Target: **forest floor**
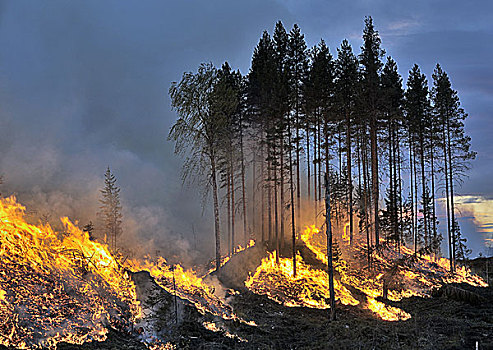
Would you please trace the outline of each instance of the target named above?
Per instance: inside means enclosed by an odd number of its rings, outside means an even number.
[[[390,349],[493,349],[493,287],[474,287],[467,284],[446,285],[431,298],[413,297],[394,302],[376,299],[389,305],[398,307],[410,314],[411,318],[405,321],[385,321],[378,318],[370,310],[337,304],[337,320],[328,322],[329,311],[302,307],[287,307],[279,304],[262,295],[255,294],[239,285],[245,280],[245,271],[252,271],[265,253],[260,247],[237,255],[238,263],[224,266],[219,278],[227,288],[234,287],[240,292],[227,299],[236,313],[242,320],[255,321],[256,327],[237,321],[227,321],[208,315],[202,315],[192,306],[184,303],[181,321],[176,326],[169,318],[169,310],[162,313],[161,324],[166,331],[166,339],[178,349]],[[138,338],[137,332],[132,333],[110,330],[106,341],[77,345],[62,343],[58,344],[58,349],[62,350],[99,349],[104,350],[117,349],[138,350],[148,349]],[[214,320],[221,330],[214,332],[206,329],[203,324]],[[170,299],[170,294],[161,289],[164,297]],[[310,260],[308,253],[302,251],[304,258]],[[143,273],[137,278],[147,278]]]
[[[445,296],[428,298],[414,297],[391,303],[411,314],[412,318],[405,321],[390,322],[377,319],[370,311],[343,305],[337,305],[337,321],[328,322],[328,310],[295,307],[285,307],[265,297],[246,291],[236,296],[231,304],[238,315],[244,319],[256,321],[256,328],[235,322],[228,322],[226,326],[229,331],[247,341],[234,340],[226,336],[224,332],[213,332],[206,329],[201,325],[201,315],[191,312],[183,323],[171,334],[170,341],[180,349],[476,349],[476,341],[479,345],[479,349],[493,349],[493,288],[472,287],[468,285],[457,286],[480,295],[484,300],[472,303],[453,299]],[[59,344],[59,349],[67,350],[84,349],[146,349],[133,335],[111,331],[106,342],[80,345]]]
[[[248,321],[254,321],[257,326],[251,326],[235,321],[218,321],[222,330],[215,333],[204,328],[203,322],[207,320],[192,307],[186,309],[186,314],[181,324],[173,328],[167,339],[179,349],[393,349],[476,349],[476,342],[479,349],[493,349],[493,288],[474,287],[467,284],[446,285],[431,298],[413,297],[394,302],[377,299],[389,305],[398,307],[410,314],[411,318],[405,321],[385,321],[378,318],[370,310],[337,304],[337,320],[328,322],[329,311],[302,307],[287,307],[279,304],[262,295],[254,294],[242,286],[248,271],[254,271],[266,251],[258,246],[236,255],[234,264],[226,264],[218,277],[226,287],[237,289],[239,293],[228,299],[238,317]],[[63,350],[88,349],[145,349],[132,335],[111,331],[106,342],[77,346],[65,344],[58,347]],[[310,256],[310,251],[300,246],[304,259],[315,263],[316,259]]]

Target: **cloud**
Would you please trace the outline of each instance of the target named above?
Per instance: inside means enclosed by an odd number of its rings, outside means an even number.
[[[457,209],[461,217],[465,217],[469,216],[475,224],[477,232],[481,233],[483,236],[486,244],[491,246],[491,241],[493,238],[493,199],[488,199],[482,196],[465,195],[463,196],[458,196],[454,197]]]

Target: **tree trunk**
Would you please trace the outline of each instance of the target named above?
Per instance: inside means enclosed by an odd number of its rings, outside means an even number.
[[[307,167],[307,192],[308,200],[310,201],[311,194],[309,193],[311,192],[310,183],[311,179],[310,178],[310,170],[311,166],[310,161],[310,142],[309,127],[309,123],[307,120],[306,135],[306,147]]]
[[[318,196],[318,200],[321,201],[321,182],[322,178],[321,173],[321,166],[322,162],[321,151],[321,122],[319,117],[317,120],[318,145],[317,149],[318,151]]]
[[[229,165],[228,164],[227,177],[227,226],[228,238],[227,253],[228,255],[232,254],[232,248],[231,250],[232,245],[231,232],[231,179],[230,172],[231,170]]]
[[[351,122],[350,115],[346,110],[346,138],[347,168],[347,182],[348,200],[349,222],[349,228],[350,236],[349,234],[350,245],[354,244],[353,243],[353,193],[352,174],[352,170],[351,165],[352,167],[351,142],[352,144],[351,137]]]
[[[276,263],[279,264],[280,245],[279,242],[279,230],[278,225],[279,221],[278,214],[278,199],[277,180],[278,182],[277,175],[277,167],[273,161],[274,169],[273,168],[274,177],[274,214],[275,220],[274,218],[275,226],[275,232],[276,256]]]
[[[415,255],[417,255],[418,241],[419,236],[418,223],[418,187],[417,180],[418,178],[416,164],[417,163],[416,158],[416,150],[417,149],[413,148],[413,159],[412,163],[414,176],[414,193],[415,217],[414,216],[415,222],[416,233],[415,238]]]
[[[248,242],[247,223],[246,197],[245,180],[245,169],[244,158],[243,137],[243,133],[244,132],[240,131],[240,145],[241,167],[241,176],[242,190],[243,224],[243,231],[245,248]]]
[[[451,225],[450,212],[450,207],[449,188],[448,165],[448,160],[446,147],[447,147],[446,139],[445,126],[443,126],[443,147],[444,163],[444,167],[446,187],[446,199],[447,221],[447,229],[449,248],[450,271],[453,272],[454,267],[453,266],[453,260],[452,237]]]
[[[401,159],[400,142],[399,137],[397,132],[396,142],[397,146],[396,149],[397,155],[397,166],[398,182],[399,204],[399,218],[398,222],[399,232],[399,253],[400,251],[400,246],[401,242],[403,239],[403,213],[402,188],[401,165]]]
[[[257,180],[256,171],[256,160],[255,151],[253,152],[252,165],[252,206],[251,204],[252,212],[252,218],[251,216],[252,224],[251,235],[257,239],[257,235],[256,220],[255,221],[256,215],[256,184],[256,178]]]
[[[325,217],[326,223],[327,247],[328,267],[329,282],[330,300],[330,321],[334,321],[336,319],[335,300],[334,282],[333,259],[332,234],[331,221],[330,198],[329,182],[328,178],[328,174],[326,172],[325,177],[325,197],[326,213]]]
[[[215,227],[215,232],[216,264],[216,271],[219,272],[220,266],[221,257],[220,238],[219,206],[218,199],[217,183],[216,174],[215,155],[213,151],[211,151],[210,159],[211,163],[211,169],[213,192],[214,209]]]
[[[456,226],[454,202],[454,197],[453,174],[453,167],[451,147],[450,128],[448,118],[447,120],[447,145],[449,172],[450,201],[451,230],[452,232],[452,242],[453,270],[455,270],[456,264]]]
[[[388,209],[390,218],[391,226],[391,235],[395,237],[394,212],[394,185],[393,162],[393,148],[392,142],[393,142],[391,121],[389,121],[388,136],[388,153],[389,163],[388,161],[389,169],[389,207]]]
[[[434,176],[435,178],[434,161],[434,148],[433,141],[432,139],[432,144],[430,148],[430,154],[431,176],[431,188],[430,192],[432,203],[432,218],[431,216],[432,221],[433,243],[436,244],[437,240],[436,214],[435,195],[435,181]],[[438,247],[433,247],[435,248],[434,253],[438,255],[438,249],[435,249]]]
[[[271,147],[269,144],[268,149],[268,156],[269,160],[267,161],[268,175],[268,239],[269,243],[272,242],[272,184],[271,186],[272,179],[271,158]]]
[[[378,249],[379,246],[379,187],[378,161],[377,134],[376,117],[372,116],[370,128],[371,157],[372,182],[372,186],[374,218],[375,244]]]
[[[280,147],[280,239],[280,243],[282,247],[284,246],[285,234],[285,229],[284,225],[285,223],[284,210],[285,206],[284,191],[284,137],[283,132],[281,132]]]
[[[371,209],[369,204],[368,195],[369,191],[368,190],[369,185],[368,176],[368,166],[367,151],[366,146],[363,141],[362,157],[363,169],[363,180],[364,192],[363,190],[364,198],[364,212],[365,228],[367,239],[367,243],[368,265],[371,270],[371,258],[373,247],[371,238],[370,233],[369,213],[371,213]]]
[[[290,183],[291,217],[292,239],[292,248],[293,270],[293,276],[296,277],[296,236],[295,213],[294,189],[293,169],[292,154],[291,148],[289,151],[289,165]],[[288,134],[289,136],[289,144],[291,147],[292,143],[291,132],[291,127],[289,126]]]
[[[297,219],[297,223],[299,226],[300,216],[300,204],[301,200],[300,183],[300,147],[299,124],[299,120],[298,109],[297,107],[296,114],[296,151],[295,149],[296,155],[296,190],[297,204],[296,209]],[[297,230],[297,227],[295,227],[295,230]]]
[[[421,133],[420,138],[420,149],[421,157],[420,155],[422,186],[423,209],[423,215],[424,237],[424,242],[426,248],[428,244],[428,210],[427,205],[425,200],[426,194],[426,183],[425,172],[424,149],[424,144],[423,133]]]
[[[233,166],[231,166],[231,250],[232,254],[234,254],[236,245],[235,240],[235,214],[236,210],[235,201],[235,190],[234,177],[234,173]]]
[[[413,245],[416,240],[415,238],[416,236],[416,230],[414,216],[415,218],[414,205],[414,187],[413,166],[413,161],[412,142],[410,139],[409,144],[409,155],[410,177],[410,184],[411,206],[411,218],[412,222],[411,227],[412,229]],[[416,248],[415,250],[415,255],[416,253]]]

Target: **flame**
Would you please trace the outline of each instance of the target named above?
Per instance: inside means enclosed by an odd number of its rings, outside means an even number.
[[[47,224],[38,226],[27,223],[24,219],[25,207],[18,203],[14,197],[0,199],[0,284],[2,292],[0,294],[0,345],[22,348],[55,348],[57,343],[62,341],[78,344],[88,341],[106,339],[107,325],[118,328],[124,328],[140,316],[140,307],[136,297],[135,286],[129,276],[110,253],[107,246],[90,240],[88,233],[82,231],[66,218],[61,219],[65,232],[56,232]]]
[[[181,265],[169,265],[165,259],[159,256],[156,261],[147,256],[143,261],[131,260],[128,262],[128,266],[131,271],[148,271],[155,280],[157,284],[173,295],[176,295],[191,302],[203,314],[207,312],[225,319],[235,319],[237,318],[230,306],[226,304],[218,297],[214,295],[214,288],[207,285],[202,278],[198,277],[194,270],[184,270]]]
[[[262,260],[261,264],[245,283],[246,287],[256,293],[266,295],[271,299],[289,307],[300,306],[325,309],[330,307],[329,302],[329,292],[328,275],[326,271],[315,269],[306,264],[300,255],[297,255],[297,275],[293,278],[293,259],[285,258],[279,258],[279,265],[276,264],[276,257],[275,252]],[[336,280],[335,285],[336,298],[342,303],[346,305],[356,305],[360,302],[355,299],[347,289]]]
[[[384,320],[389,321],[400,321],[400,320],[404,321],[412,317],[410,314],[398,308],[390,306],[378,301],[371,297],[367,297],[368,304],[367,305],[369,309],[375,313]]]
[[[348,222],[344,225],[342,235],[342,240],[347,243],[351,242],[350,241],[350,237],[347,231],[348,231],[350,223],[351,222]]]
[[[401,246],[399,251],[392,246],[387,246],[372,255],[373,261],[373,267],[371,271],[366,271],[358,266],[352,266],[353,262],[339,257],[340,261],[335,264],[335,269],[341,285],[350,286],[367,295],[367,302],[365,306],[377,314],[383,319],[391,321],[408,319],[412,317],[404,311],[375,300],[375,298],[382,296],[385,288],[388,300],[397,301],[412,296],[429,297],[433,288],[437,288],[447,283],[466,283],[476,286],[485,287],[489,285],[480,277],[472,274],[470,270],[465,267],[460,267],[453,273],[449,273],[449,259],[427,255],[415,257],[413,251],[405,246]],[[322,263],[327,264],[327,257],[325,241],[326,236],[320,233],[319,229],[312,225],[306,227],[300,238]],[[366,247],[362,244],[354,243],[352,247],[346,248],[354,255],[365,256]],[[347,223],[342,234],[346,234]],[[361,262],[354,261],[361,266]]]

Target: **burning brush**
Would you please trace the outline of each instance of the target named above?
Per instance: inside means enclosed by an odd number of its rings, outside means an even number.
[[[384,320],[393,321],[410,319],[411,315],[398,308],[390,306],[375,299],[380,297],[394,301],[413,296],[429,297],[434,289],[448,283],[466,283],[476,286],[488,286],[483,280],[464,267],[458,269],[454,275],[448,271],[449,259],[432,257],[427,255],[415,257],[412,251],[404,246],[399,251],[390,245],[373,255],[374,261],[372,269],[360,268],[362,264],[355,259],[344,259],[342,255],[338,257],[338,261],[335,267],[335,294],[340,303],[347,305],[359,305],[370,310]],[[291,258],[280,258],[277,265],[275,255],[270,254],[244,284],[254,293],[263,294],[286,306],[300,306],[324,309],[328,308],[329,291],[327,271],[306,263],[301,256],[297,254],[297,276],[293,277],[293,263]],[[327,265],[326,236],[313,225],[306,227],[301,236],[301,240],[322,264]],[[362,245],[355,243],[353,247],[347,247],[347,251],[354,257],[366,248]]]

